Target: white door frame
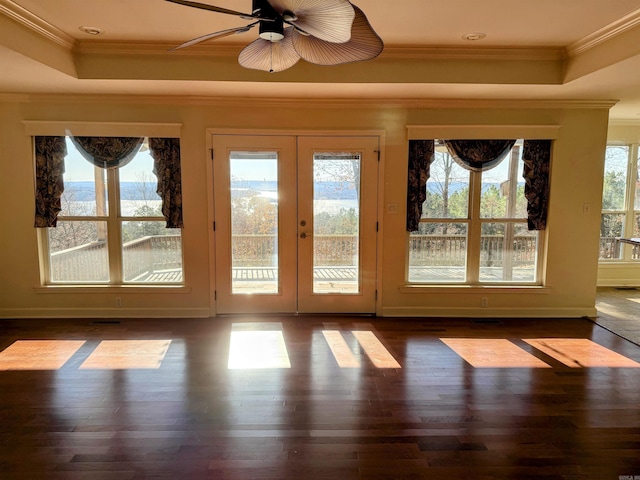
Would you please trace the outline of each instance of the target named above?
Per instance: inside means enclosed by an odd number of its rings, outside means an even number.
[[[313,136],[348,137],[377,136],[379,140],[379,154],[376,210],[378,226],[378,236],[376,246],[376,289],[375,314],[381,313],[383,301],[382,284],[383,222],[384,179],[385,153],[385,130],[272,130],[248,129],[207,128],[206,133],[206,148],[205,155],[207,171],[207,191],[209,234],[208,238],[209,250],[208,254],[209,264],[209,279],[210,317],[216,317],[215,293],[216,289],[215,275],[216,271],[215,252],[216,245],[213,227],[215,220],[214,200],[213,135],[266,136],[270,135],[277,136]]]

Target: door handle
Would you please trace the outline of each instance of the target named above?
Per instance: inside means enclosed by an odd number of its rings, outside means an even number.
[[[301,233],[300,234],[300,238],[305,239],[305,238],[313,236],[310,234],[305,233],[307,232],[303,232]]]

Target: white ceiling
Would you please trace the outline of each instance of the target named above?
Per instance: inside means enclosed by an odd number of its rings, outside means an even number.
[[[640,0],[453,0],[355,0],[385,43],[385,51],[377,60],[341,67],[318,67],[301,62],[287,72],[272,74],[247,70],[236,64],[239,51],[258,36],[255,30],[173,53],[166,50],[196,36],[249,23],[237,17],[195,9],[159,0],[0,0],[0,94],[77,94],[154,95],[224,97],[365,99],[369,98],[425,102],[435,99],[618,101],[611,110],[612,118],[640,121]],[[251,0],[200,0],[205,3],[246,12],[251,10]],[[486,39],[472,42],[461,39],[464,33],[486,32]],[[105,32],[95,38],[80,31],[80,26],[98,27]]]

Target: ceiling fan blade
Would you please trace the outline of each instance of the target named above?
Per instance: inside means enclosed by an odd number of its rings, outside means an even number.
[[[260,17],[258,17],[252,14],[248,14],[224,8],[206,4],[204,4],[187,0],[164,0],[169,2],[182,5],[220,13],[232,15],[239,16],[246,19],[256,19]]]
[[[259,38],[245,47],[241,52],[238,59],[240,65],[246,68],[260,70],[272,73],[283,71],[293,66],[299,61],[300,57],[293,46],[292,41],[292,37],[293,27],[284,28],[284,38],[277,42],[273,42]]]
[[[291,20],[284,18],[286,22],[315,37],[328,42],[339,43],[344,43],[350,40],[352,26],[355,16],[354,8],[348,0],[267,0],[280,15],[286,12],[292,12],[298,18]]]
[[[243,33],[249,30],[260,22],[255,22],[245,26],[232,28],[208,34],[192,39],[169,50],[170,52],[174,51],[195,45],[210,40],[218,38],[222,38],[230,35],[235,34]]]
[[[300,56],[308,62],[321,65],[334,65],[369,60],[375,58],[382,52],[384,45],[382,40],[373,29],[362,10],[353,5],[356,14],[351,33],[351,39],[345,43],[335,43],[327,42],[311,36],[306,36],[296,31],[293,36],[293,45]]]

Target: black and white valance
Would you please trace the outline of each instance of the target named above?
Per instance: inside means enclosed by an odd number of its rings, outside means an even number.
[[[144,141],[144,137],[101,137],[71,136],[70,138],[82,156],[87,160],[96,166],[104,169],[122,167],[126,165],[133,159],[140,149]]]
[[[57,217],[61,209],[61,197],[64,190],[64,159],[67,153],[65,136],[37,136],[34,141],[36,166],[35,217],[35,227],[56,227]],[[149,146],[154,162],[154,173],[157,177],[157,192],[162,201],[162,213],[165,218],[167,228],[183,228],[181,180],[180,138],[149,138]],[[128,164],[139,151],[144,141],[144,137],[69,137],[84,158],[94,165],[101,168],[119,168]]]
[[[486,171],[496,166],[508,155],[515,143],[515,140],[444,140],[444,144],[455,162],[465,169],[472,171]]]
[[[550,188],[549,179],[552,140],[524,140],[523,151],[525,194],[527,201],[528,230],[545,230],[546,222]],[[417,232],[422,212],[422,206],[426,198],[426,184],[430,174],[430,167],[434,154],[434,140],[409,140],[408,167],[407,212],[406,231]],[[445,140],[444,144],[455,161],[467,170],[476,171],[485,171],[498,165],[510,152],[516,140]]]

